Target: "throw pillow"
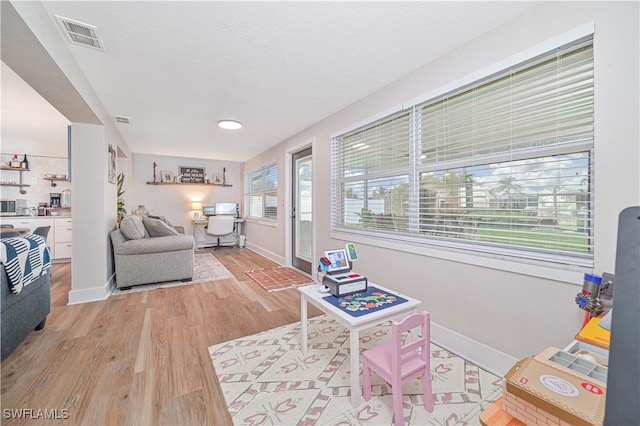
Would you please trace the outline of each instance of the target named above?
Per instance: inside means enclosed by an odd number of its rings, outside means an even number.
[[[163,222],[170,226],[172,226],[172,225],[166,217],[162,216],[148,215],[148,217],[161,220]]]
[[[126,239],[131,240],[145,238],[148,234],[143,223],[141,216],[137,215],[130,215],[123,218],[120,224],[120,230],[122,234]]]
[[[165,236],[178,235],[179,233],[173,228],[162,221],[158,219],[151,218],[143,215],[143,222],[146,229],[150,237],[158,237]]]

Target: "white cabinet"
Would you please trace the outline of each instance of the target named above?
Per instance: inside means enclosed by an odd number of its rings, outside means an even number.
[[[49,232],[47,238],[47,244],[51,253],[52,259],[57,260],[70,260],[72,255],[71,253],[72,241],[72,217],[39,217],[4,217],[0,218],[0,223],[5,224],[10,224],[17,228],[27,228],[32,232],[37,228],[43,226],[50,226]]]
[[[54,248],[55,244],[54,239],[54,223],[52,218],[40,217],[14,217],[16,218],[3,217],[0,222],[4,224],[10,224],[17,228],[28,228],[32,232],[39,227],[46,226],[50,227],[47,237],[47,245],[51,251],[51,255],[55,260]]]
[[[70,259],[72,255],[72,221],[70,217],[54,218],[55,226],[55,259]]]

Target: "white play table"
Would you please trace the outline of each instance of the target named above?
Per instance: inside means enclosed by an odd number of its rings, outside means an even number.
[[[416,312],[421,302],[408,296],[370,282],[369,285],[401,297],[408,300],[406,302],[374,311],[357,317],[350,315],[322,298],[329,296],[329,293],[319,291],[320,285],[316,283],[298,288],[301,295],[301,310],[302,338],[301,347],[304,354],[307,350],[307,301],[335,319],[350,331],[350,344],[351,374],[350,378],[351,394],[351,403],[354,408],[359,405],[361,390],[360,386],[359,333],[364,330],[391,320],[398,320],[402,319],[411,313]]]

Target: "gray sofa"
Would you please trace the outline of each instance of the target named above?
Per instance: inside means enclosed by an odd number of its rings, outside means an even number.
[[[168,281],[189,281],[193,278],[195,241],[191,235],[184,235],[184,228],[176,225],[177,235],[151,237],[147,233],[143,238],[127,239],[119,229],[112,231],[110,235],[113,246],[117,287],[125,289],[137,285]]]
[[[1,310],[0,316],[1,328],[1,356],[3,360],[25,339],[30,332],[44,328],[47,316],[50,312],[51,301],[50,289],[51,269],[35,281],[26,286],[19,294],[13,294],[10,289],[7,275],[4,265],[0,264]]]

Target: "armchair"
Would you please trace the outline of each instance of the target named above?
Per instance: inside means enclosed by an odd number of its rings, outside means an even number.
[[[160,225],[158,220],[144,217],[144,227],[141,218],[127,216],[121,223],[120,229],[113,230],[110,235],[113,246],[116,276],[116,284],[118,288],[126,288],[135,285],[179,280],[188,281],[192,279],[194,271],[194,257],[195,241],[191,235],[184,235],[184,227],[174,227],[164,224]]]

